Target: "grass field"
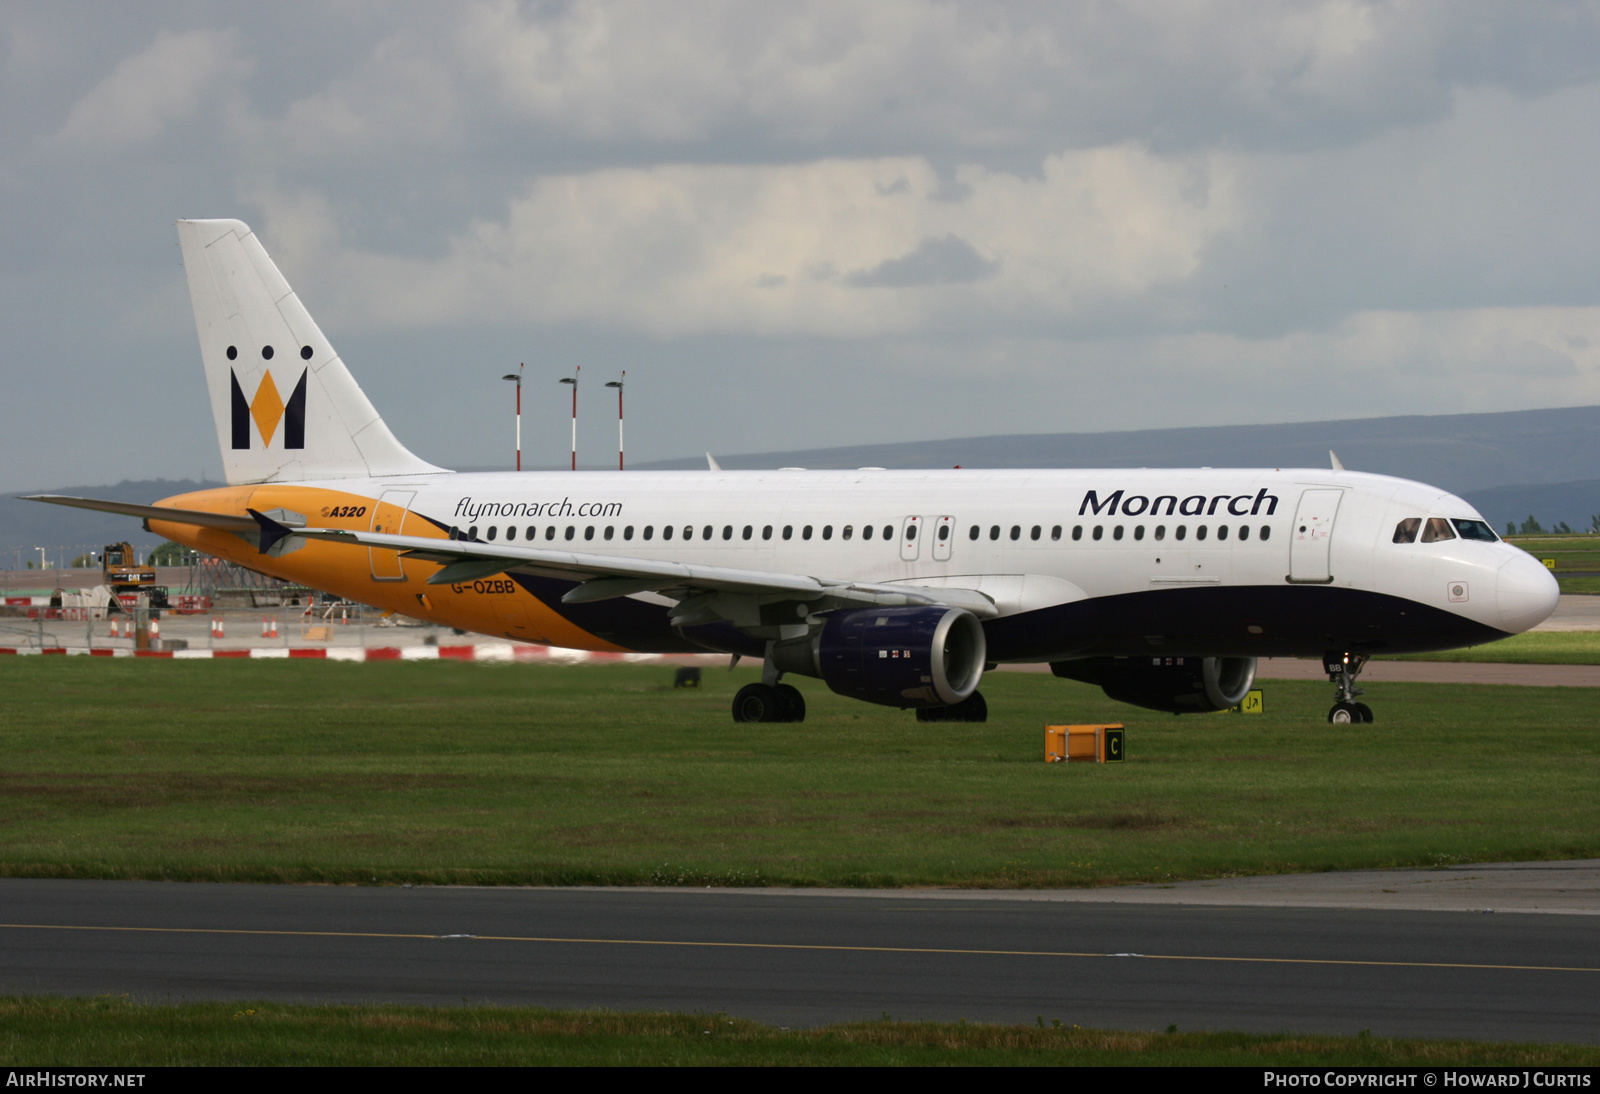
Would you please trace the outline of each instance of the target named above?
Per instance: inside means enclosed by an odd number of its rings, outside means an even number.
[[[1600,594],[1600,576],[1570,576],[1573,572],[1600,573],[1600,537],[1589,533],[1564,536],[1507,537],[1508,542],[1525,550],[1542,560],[1554,560],[1554,571],[1563,594]]]
[[[710,1065],[958,1065],[1437,1066],[1441,1065],[1588,1066],[1600,1065],[1600,1049],[1593,1046],[1505,1044],[1313,1035],[1110,1031],[1062,1026],[1041,1015],[1035,1026],[893,1022],[850,1023],[805,1030],[782,1030],[722,1015],[622,1014],[513,1008],[438,1009],[400,1006],[298,1006],[268,1003],[213,1003],[160,1006],[104,997],[95,999],[0,998],[0,1055],[32,1067],[110,1065],[122,1070],[175,1065]]]
[[[1592,665],[1600,664],[1600,631],[1545,631],[1524,633],[1472,648],[1421,654],[1389,656],[1378,660],[1433,661],[1532,664],[1569,664]]]
[[[920,725],[907,713],[850,702],[805,681],[811,716],[803,725],[734,725],[727,712],[733,690],[754,673],[708,671],[704,691],[672,691],[670,667],[561,667],[448,663],[161,662],[18,658],[0,662],[5,753],[0,762],[0,873],[11,875],[357,882],[1055,886],[1309,870],[1600,855],[1600,738],[1593,690],[1390,684],[1368,689],[1377,725],[1333,728],[1323,720],[1331,697],[1326,683],[1268,682],[1265,715],[1169,716],[1110,703],[1097,689],[1041,675],[998,673],[985,681],[993,720],[984,725]],[[1043,724],[1118,720],[1129,726],[1126,764],[1050,766],[1041,762]]]

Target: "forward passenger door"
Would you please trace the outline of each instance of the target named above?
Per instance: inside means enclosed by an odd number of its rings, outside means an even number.
[[[1339,489],[1307,489],[1301,494],[1291,538],[1288,581],[1292,583],[1330,583],[1333,579],[1330,570],[1331,535],[1343,491]]]

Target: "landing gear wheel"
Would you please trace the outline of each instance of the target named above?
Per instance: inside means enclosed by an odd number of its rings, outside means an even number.
[[[796,688],[787,684],[779,684],[774,686],[775,691],[782,701],[785,709],[785,716],[780,720],[793,723],[799,723],[804,722],[806,715],[806,705],[802,693]]]
[[[1371,712],[1364,704],[1344,702],[1337,702],[1330,710],[1328,717],[1329,723],[1337,725],[1362,724],[1372,721]]]
[[[919,723],[939,723],[947,720],[947,712],[952,708],[946,707],[933,707],[929,708],[917,708],[916,713],[916,718]]]
[[[732,709],[733,720],[737,723],[780,722],[787,720],[788,705],[778,688],[760,683],[753,683],[741,688],[734,698]]]

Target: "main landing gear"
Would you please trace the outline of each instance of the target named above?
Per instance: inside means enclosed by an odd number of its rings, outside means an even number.
[[[738,691],[733,701],[732,714],[734,722],[801,723],[806,718],[806,705],[802,694],[794,687],[780,682],[782,674],[775,665],[769,642],[760,683],[747,685]]]
[[[804,721],[806,713],[805,701],[798,689],[786,684],[755,683],[741,688],[735,697],[732,709],[733,720],[740,723],[755,722],[796,723]]]
[[[922,723],[943,722],[957,722],[982,723],[987,721],[987,705],[981,692],[974,691],[968,698],[960,702],[946,707],[920,708],[916,711],[917,720]]]
[[[1328,722],[1338,725],[1371,723],[1375,720],[1370,706],[1353,700],[1365,692],[1355,686],[1355,681],[1369,658],[1366,654],[1336,652],[1324,654],[1324,668],[1330,679],[1336,686],[1336,700],[1328,715]]]

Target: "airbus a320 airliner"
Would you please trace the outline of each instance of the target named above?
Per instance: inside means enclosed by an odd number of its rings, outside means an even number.
[[[1554,611],[1559,587],[1539,561],[1503,542],[1464,500],[1420,483],[1339,469],[939,470],[454,473],[419,460],[391,433],[250,229],[238,220],[190,220],[177,224],[228,487],[169,498],[148,506],[50,496],[36,499],[143,517],[150,532],[283,579],[447,626],[559,646],[601,651],[722,652],[763,660],[763,681],[743,687],[732,704],[735,721],[801,722],[805,700],[783,677],[814,677],[842,696],[916,711],[921,720],[984,721],[981,675],[999,662],[1049,662],[1057,675],[1098,684],[1111,698],[1170,713],[1217,711],[1241,702],[1262,656],[1320,656],[1337,688],[1331,722],[1371,721],[1354,682],[1369,655],[1466,647],[1528,630]]]

